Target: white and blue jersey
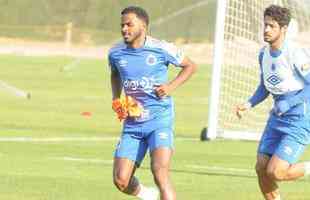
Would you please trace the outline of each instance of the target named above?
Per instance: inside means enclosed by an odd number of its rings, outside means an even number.
[[[108,59],[111,70],[117,71],[121,79],[123,89],[126,95],[132,96],[135,99],[142,105],[143,111],[140,117],[129,117],[124,121],[122,137],[115,154],[116,157],[125,157],[135,161],[139,164],[143,158],[147,148],[150,148],[151,151],[159,146],[166,146],[171,147],[173,142],[173,132],[174,110],[172,98],[169,96],[162,99],[156,96],[155,87],[168,82],[168,66],[171,64],[175,66],[180,66],[184,57],[183,53],[173,44],[147,36],[143,47],[139,48],[130,48],[123,42],[117,44],[110,50]]]
[[[259,56],[260,70],[261,70],[260,83],[255,93],[249,100],[252,107],[263,101],[270,93],[274,100],[274,105],[272,110],[259,146],[258,152],[271,155],[275,154],[291,163],[295,163],[304,150],[306,144],[310,143],[310,70],[310,60],[305,51],[289,41],[285,41],[283,46],[280,50],[272,51],[268,45],[261,49]]]
[[[276,51],[272,51],[268,45],[262,48],[259,55],[259,60],[261,73],[261,77],[260,84],[255,93],[249,100],[252,106],[254,106],[262,101],[270,94],[274,97],[275,103],[281,100],[288,99],[292,105],[292,103],[299,104],[304,102],[308,98],[304,98],[310,93],[308,87],[310,83],[310,60],[306,53],[300,48],[299,48],[294,44],[286,41],[281,49]],[[295,96],[295,98],[291,97]]]

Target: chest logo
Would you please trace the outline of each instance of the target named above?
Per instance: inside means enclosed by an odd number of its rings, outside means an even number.
[[[146,59],[146,64],[150,66],[155,65],[157,63],[157,59],[154,55],[150,54],[149,54]]]
[[[120,67],[126,67],[128,63],[128,62],[129,61],[125,60],[122,59],[118,61]]]
[[[280,83],[281,82],[283,81],[278,77],[274,75],[271,75],[267,80],[270,84],[274,86]]]

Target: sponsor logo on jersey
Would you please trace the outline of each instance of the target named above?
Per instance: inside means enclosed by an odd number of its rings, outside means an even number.
[[[154,78],[152,78],[142,77],[141,79],[137,80],[125,80],[123,83],[123,87],[124,85],[125,90],[129,90],[133,91],[138,90],[148,90],[151,89],[152,91],[155,84],[155,82]]]
[[[146,59],[147,66],[148,65],[150,65],[151,66],[156,64],[157,63],[157,59],[153,54],[149,54]]]

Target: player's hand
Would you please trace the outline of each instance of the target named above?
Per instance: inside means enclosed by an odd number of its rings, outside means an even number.
[[[243,115],[243,112],[247,111],[250,107],[251,107],[249,103],[246,103],[238,105],[237,104],[235,112],[238,118],[241,119]]]
[[[283,100],[279,100],[281,101],[276,101],[274,107],[274,111],[276,115],[280,116],[287,112],[291,107],[288,102],[289,101]]]
[[[118,99],[113,100],[112,103],[112,108],[116,113],[119,120],[121,121],[127,118],[128,115],[126,106],[122,100],[118,98]]]
[[[164,84],[156,86],[155,87],[154,89],[156,94],[159,98],[163,98],[166,97],[170,94],[171,90],[171,89],[168,84]]]

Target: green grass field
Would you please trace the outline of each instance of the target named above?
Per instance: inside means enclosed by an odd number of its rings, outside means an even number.
[[[70,63],[75,59],[64,57],[37,57],[7,56],[2,55],[0,66],[0,80],[31,93],[31,100],[22,99],[0,89],[0,115],[0,199],[7,200],[118,200],[133,199],[118,192],[112,184],[112,162],[114,149],[120,129],[120,124],[116,119],[111,109],[111,99],[109,79],[109,72],[106,61],[85,59],[80,61],[70,71],[60,72],[62,67]],[[212,142],[199,142],[200,130],[207,124],[207,119],[210,72],[210,66],[202,65],[193,79],[174,93],[176,105],[176,151],[171,170],[172,176],[178,195],[178,200],[228,200],[232,199],[245,200],[261,200],[253,167],[255,162],[256,142],[233,141],[219,140]],[[310,185],[310,180],[303,179],[293,183],[281,183],[284,199],[297,200],[309,200],[310,193],[307,189]],[[149,169],[149,160],[147,157],[137,174],[144,184],[153,185],[152,179]],[[80,114],[85,111],[93,113],[91,117],[85,117]],[[303,159],[309,158],[310,152],[306,152]],[[177,70],[171,70],[171,75],[176,74]]]

